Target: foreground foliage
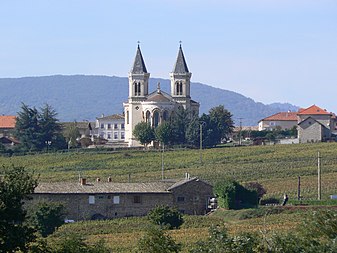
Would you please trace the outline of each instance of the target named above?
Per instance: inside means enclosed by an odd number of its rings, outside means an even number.
[[[209,231],[209,239],[197,243],[190,251],[192,253],[210,253],[235,252],[239,253],[268,252],[272,253],[281,252],[287,253],[298,252],[337,252],[337,246],[336,242],[337,238],[337,211],[321,211],[309,216],[300,228],[297,233],[289,233],[285,234],[277,233],[268,234],[262,231],[262,234],[252,233],[243,233],[235,235],[230,235],[225,227],[211,227]]]
[[[26,212],[23,207],[24,201],[28,199],[29,194],[32,194],[37,185],[37,181],[32,173],[28,173],[23,167],[11,167],[2,169],[4,174],[2,180],[0,177],[0,252],[12,252],[18,250],[25,251],[28,243],[34,240],[34,231],[26,222]]]
[[[175,242],[170,235],[168,235],[166,231],[161,228],[156,226],[151,226],[148,230],[144,236],[138,241],[137,249],[138,248],[137,252],[150,253],[165,253],[176,252],[174,253],[180,252],[181,248],[181,244]]]

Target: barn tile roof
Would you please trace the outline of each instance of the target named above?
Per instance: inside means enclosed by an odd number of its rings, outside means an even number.
[[[13,128],[13,129],[15,128],[16,120],[16,116],[0,116],[0,128]]]
[[[122,183],[106,182],[102,182],[88,183],[82,186],[80,183],[66,182],[59,182],[57,183],[40,183],[36,189],[35,188],[35,193],[44,194],[80,194],[119,193],[167,193],[169,187],[174,183],[170,182],[163,182],[141,183]]]

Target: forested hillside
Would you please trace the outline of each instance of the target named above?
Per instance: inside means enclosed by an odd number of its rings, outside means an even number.
[[[15,115],[20,109],[22,102],[31,106],[41,107],[43,104],[48,103],[58,112],[58,116],[61,121],[73,121],[92,120],[104,113],[105,115],[117,113],[122,113],[123,109],[122,103],[127,100],[128,92],[128,81],[126,77],[121,77],[73,75],[71,76],[55,75],[55,76],[32,77],[16,78],[0,78],[0,114],[11,115]],[[222,104],[232,113],[235,123],[239,125],[239,118],[242,118],[243,125],[256,125],[259,120],[265,117],[280,111],[297,110],[298,107],[288,104],[275,103],[270,105],[266,105],[255,101],[238,93],[213,87],[205,84],[197,83],[191,83],[191,95],[193,100],[200,102],[200,113],[206,113],[212,107]],[[164,91],[169,92],[170,81],[166,79],[151,78],[150,81],[150,92],[155,90],[158,82],[161,82],[161,87]]]

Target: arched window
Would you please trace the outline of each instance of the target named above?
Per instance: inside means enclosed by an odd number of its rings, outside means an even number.
[[[176,95],[183,95],[183,86],[181,80],[180,82],[176,82]]]
[[[141,86],[140,82],[134,82],[134,90],[135,96],[140,96],[141,94]]]
[[[163,121],[167,121],[168,119],[168,113],[169,112],[165,111],[163,113]]]
[[[150,120],[151,114],[148,110],[146,113],[146,119],[145,119],[147,123],[150,123]]]
[[[159,112],[158,111],[154,111],[153,116],[153,127],[157,127],[159,124],[159,118],[160,120]]]

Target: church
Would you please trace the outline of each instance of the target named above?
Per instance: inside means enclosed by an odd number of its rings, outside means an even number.
[[[134,62],[131,70],[128,75],[129,83],[129,90],[128,101],[124,103],[123,102],[125,119],[125,140],[129,147],[134,146],[140,146],[140,144],[133,136],[133,130],[136,125],[143,121],[148,122],[152,127],[156,127],[163,122],[169,120],[172,115],[181,107],[187,110],[194,115],[199,115],[199,103],[191,99],[190,92],[190,81],[192,73],[188,69],[181,45],[180,45],[177,58],[173,70],[170,74],[170,94],[167,93],[161,90],[159,82],[156,90],[152,92],[149,92],[149,81],[150,75],[147,71],[145,64],[139,45],[138,45]]]

